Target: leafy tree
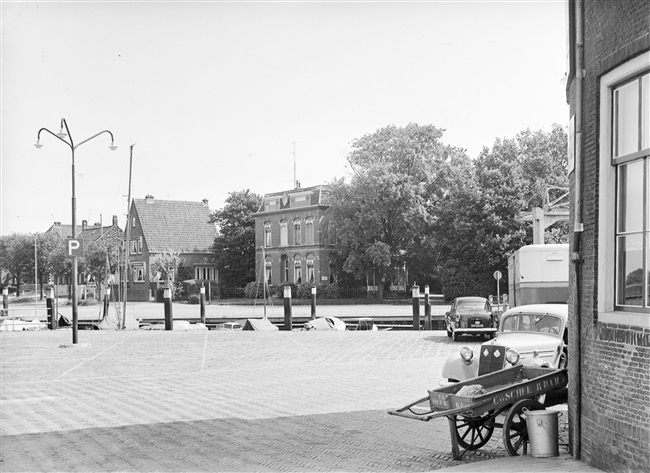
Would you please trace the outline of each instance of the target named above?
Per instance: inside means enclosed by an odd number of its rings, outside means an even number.
[[[229,286],[244,286],[249,282],[255,280],[255,224],[254,215],[259,209],[262,203],[262,197],[247,190],[230,192],[222,209],[213,212],[211,222],[217,223],[218,235],[215,240],[213,249],[216,254],[217,263],[221,278]]]
[[[180,257],[179,253],[169,252],[165,251],[165,252],[156,254],[151,260],[151,268],[159,274],[159,281],[169,285],[173,285],[173,276],[176,272],[180,262]]]
[[[439,201],[436,212],[438,219],[432,230],[436,237],[435,252],[440,263],[443,291],[448,298],[464,295],[487,295],[495,293],[495,282],[492,275],[495,270],[502,270],[505,276],[501,281],[501,291],[507,288],[507,259],[518,248],[533,241],[530,225],[517,219],[517,215],[523,210],[543,204],[546,186],[562,186],[566,181],[565,159],[566,139],[563,128],[555,125],[550,133],[526,131],[518,134],[515,139],[497,139],[491,149],[485,147],[475,162],[473,172],[457,175],[457,187]],[[552,238],[561,239],[560,229],[552,232]]]
[[[51,233],[36,234],[37,248],[37,257],[38,279],[40,286],[40,297],[43,298],[43,285],[46,281],[49,275],[53,273],[49,258],[52,252],[59,246],[61,242],[59,237]]]
[[[6,271],[16,280],[17,290],[17,294],[20,294],[21,286],[23,279],[30,280],[29,275],[34,273],[34,236],[32,235],[14,233],[10,235],[0,237],[0,268]]]
[[[378,297],[382,298],[384,286],[393,268],[401,268],[405,263],[418,269],[417,261],[426,261],[422,251],[427,245],[425,233],[434,216],[431,212],[435,201],[449,191],[453,185],[448,179],[454,164],[467,160],[464,151],[445,146],[440,140],[444,131],[432,125],[422,126],[411,124],[405,127],[388,126],[354,141],[351,152],[347,159],[353,174],[350,184],[338,179],[331,184],[331,205],[327,212],[327,224],[336,227],[337,243],[342,270],[361,279],[367,275],[375,275],[379,282]]]
[[[120,234],[108,234],[103,237],[89,244],[84,253],[85,272],[88,276],[92,276],[98,285],[103,285],[107,283],[109,275],[117,272],[119,261],[120,248],[122,244],[122,239]]]

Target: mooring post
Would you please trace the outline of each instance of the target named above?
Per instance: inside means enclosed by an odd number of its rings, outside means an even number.
[[[46,288],[46,301],[48,324],[50,330],[56,330],[58,325],[56,316],[54,308],[54,288]]]
[[[106,291],[104,296],[103,307],[103,311],[104,317],[107,317],[109,313],[110,291],[111,292],[110,286],[107,286]]]
[[[206,324],[205,309],[205,288],[203,285],[200,289],[200,319],[202,324]]]
[[[171,293],[171,287],[164,287],[164,304],[165,326],[165,330],[173,330],[173,319]]]
[[[431,308],[430,299],[429,286],[425,284],[424,295],[425,318],[425,330],[432,331]]]
[[[316,301],[317,289],[314,285],[311,289],[311,318],[312,320],[316,318]]]
[[[288,331],[292,331],[292,317],[291,294],[291,286],[285,286],[283,296],[284,294],[284,330]]]
[[[419,286],[415,285],[412,288],[412,296],[413,318],[413,329],[420,331],[420,299]]]

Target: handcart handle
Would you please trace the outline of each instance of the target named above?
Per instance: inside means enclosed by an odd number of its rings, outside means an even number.
[[[447,416],[472,410],[488,403],[492,400],[490,399],[486,399],[472,403],[462,407],[438,411],[432,410],[420,413],[415,413],[411,408],[415,406],[429,400],[429,398],[425,397],[402,408],[390,411],[388,411],[388,414],[424,421],[428,421],[435,418]]]

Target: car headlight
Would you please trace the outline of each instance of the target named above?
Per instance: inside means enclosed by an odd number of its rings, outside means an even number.
[[[507,349],[505,357],[506,359],[509,364],[514,365],[519,361],[520,357],[519,353],[516,350],[512,349]]]
[[[460,355],[463,360],[464,360],[466,364],[470,364],[473,360],[474,354],[471,348],[467,347],[462,347],[460,351]]]

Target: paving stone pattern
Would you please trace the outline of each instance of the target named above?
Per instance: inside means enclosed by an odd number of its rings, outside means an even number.
[[[0,471],[34,471],[428,471],[469,462],[505,457],[499,431],[482,450],[467,453],[463,461],[452,460],[448,426],[445,419],[420,422],[387,415],[386,411],[425,396],[427,390],[438,386],[442,361],[463,344],[450,342],[444,332],[319,332],[137,331],[131,332],[79,331],[79,342],[89,347],[60,348],[71,343],[70,330],[1,333],[0,338],[1,374],[0,397]],[[464,344],[478,347],[479,339]]]

